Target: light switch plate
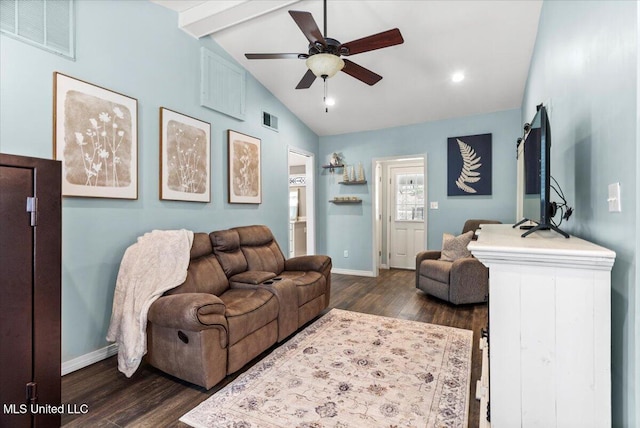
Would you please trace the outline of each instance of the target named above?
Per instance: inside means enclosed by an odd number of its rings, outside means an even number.
[[[620,189],[620,183],[613,183],[608,186],[608,197],[607,201],[608,201],[609,212],[621,212]]]
[[[438,203],[437,201],[434,201],[430,202],[430,209],[438,209]]]

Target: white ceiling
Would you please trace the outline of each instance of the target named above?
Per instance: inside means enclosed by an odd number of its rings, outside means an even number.
[[[196,37],[208,34],[298,117],[316,133],[322,136],[377,129],[520,108],[537,30],[542,0],[454,1],[414,0],[328,0],[328,36],[343,43],[393,28],[399,28],[405,41],[400,45],[350,56],[350,60],[383,76],[383,80],[370,87],[343,72],[328,80],[328,93],[336,99],[336,105],[324,113],[322,79],[317,79],[309,89],[295,90],[296,86],[306,71],[304,60],[246,60],[243,53],[307,53],[307,40],[290,16],[287,10],[304,10],[312,13],[321,32],[323,28],[323,3],[318,0],[241,0],[231,1],[151,0],[178,12],[178,26]],[[453,83],[450,76],[457,71],[464,71],[466,78],[461,83]]]

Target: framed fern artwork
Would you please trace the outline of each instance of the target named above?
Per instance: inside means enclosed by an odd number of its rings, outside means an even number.
[[[492,134],[477,135],[447,138],[448,167],[447,176],[447,195],[449,196],[492,195]]]

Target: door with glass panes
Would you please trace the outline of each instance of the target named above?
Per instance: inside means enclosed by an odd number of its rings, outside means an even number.
[[[398,166],[390,168],[391,187],[390,192],[391,209],[389,211],[389,266],[393,268],[415,269],[415,257],[417,253],[425,249],[425,191],[424,168],[420,166]]]

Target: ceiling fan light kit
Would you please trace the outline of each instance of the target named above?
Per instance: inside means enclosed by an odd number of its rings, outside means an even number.
[[[325,53],[321,53],[310,56],[306,61],[306,64],[316,77],[327,78],[333,77],[336,73],[344,68],[345,62],[340,57],[333,54]]]
[[[327,37],[327,1],[324,0],[324,35],[322,34],[311,13],[304,11],[289,11],[290,15],[303,33],[309,42],[308,53],[248,53],[244,55],[248,59],[284,59],[291,58],[306,59],[307,71],[296,87],[296,89],[306,89],[310,87],[317,77],[322,77],[326,84],[326,79],[334,76],[338,71],[342,71],[351,76],[371,86],[375,84],[383,77],[347,59],[342,60],[342,56],[349,56],[401,44],[404,42],[401,32],[396,28],[345,43],[341,43],[335,39]]]

